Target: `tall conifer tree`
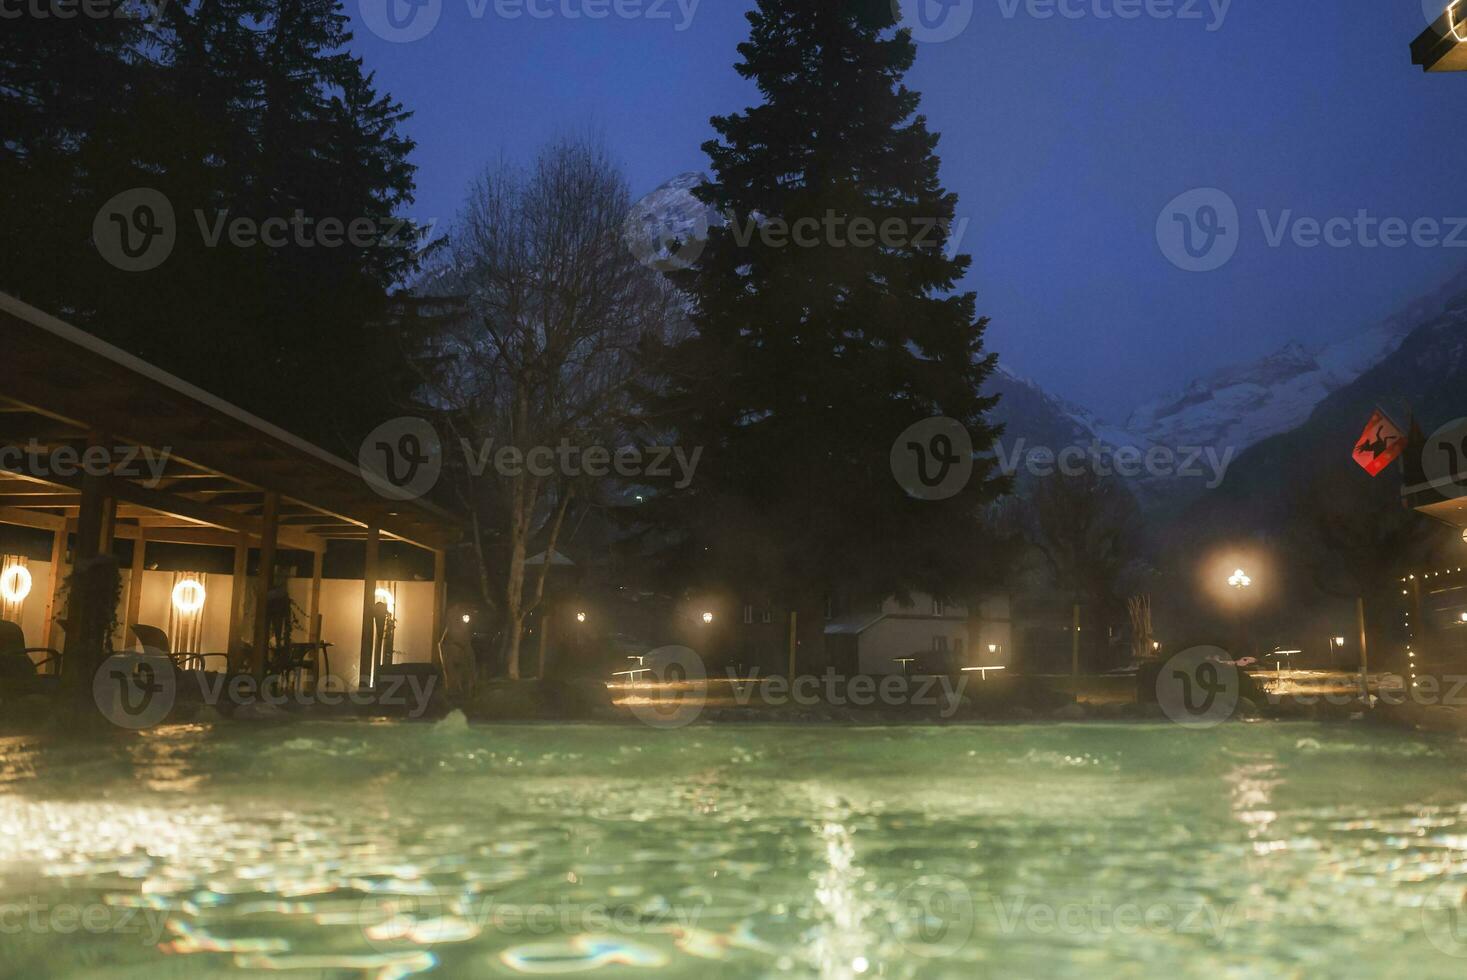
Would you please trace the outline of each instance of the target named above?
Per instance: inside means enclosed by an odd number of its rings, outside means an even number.
[[[988,461],[979,459],[966,489],[945,501],[914,500],[893,477],[890,456],[894,441],[909,425],[937,415],[960,421],[981,452],[997,435],[984,416],[994,403],[980,391],[995,362],[981,347],[987,320],[977,317],[975,295],[954,292],[971,260],[947,254],[947,237],[957,201],[940,184],[937,139],[917,112],[920,97],[902,85],[916,55],[909,33],[896,29],[890,0],[759,0],[737,70],[758,85],[763,104],[712,121],[720,138],[705,145],[714,176],[698,195],[730,221],[714,229],[694,266],[671,277],[691,298],[693,330],[684,341],[652,351],[666,382],[645,397],[651,418],[676,428],[681,443],[706,450],[695,479],[684,491],[669,487],[648,508],[655,525],[680,529],[679,581],[750,597],[761,594],[809,611],[800,618],[807,647],[816,646],[826,596],[876,597],[919,590],[962,598],[994,560],[981,529],[983,509],[1002,489]],[[814,218],[820,230],[804,246],[751,228]],[[876,243],[864,245],[869,227],[879,230]]]

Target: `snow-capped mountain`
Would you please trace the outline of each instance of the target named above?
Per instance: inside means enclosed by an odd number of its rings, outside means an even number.
[[[1467,297],[1467,272],[1462,272],[1437,291],[1410,304],[1405,310],[1360,332],[1312,351],[1292,342],[1271,355],[1249,363],[1228,367],[1192,382],[1182,391],[1145,403],[1133,412],[1124,428],[1155,443],[1173,446],[1226,446],[1241,450],[1266,438],[1301,426],[1326,397],[1346,386],[1396,351],[1413,329],[1461,305]]]
[[[721,219],[710,207],[693,196],[691,191],[707,181],[706,175],[695,171],[678,175],[650,192],[633,205],[623,226],[623,238],[638,259],[648,266],[665,272],[685,268],[694,263],[706,243],[709,227],[720,225]]]

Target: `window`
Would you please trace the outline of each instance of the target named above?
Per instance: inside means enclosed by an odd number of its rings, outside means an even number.
[[[947,651],[947,638],[944,636],[935,636],[933,640],[933,648],[935,652],[944,653]]]
[[[953,651],[956,655],[961,656],[964,650],[964,642],[963,638],[959,637],[954,639]]]
[[[772,610],[766,608],[761,611],[761,623],[768,624],[772,622]]]
[[[933,603],[933,610],[932,614],[935,616],[939,616],[943,615],[943,606],[940,600],[934,598]]]
[[[752,624],[754,607],[750,604],[746,604],[743,608],[743,624]]]

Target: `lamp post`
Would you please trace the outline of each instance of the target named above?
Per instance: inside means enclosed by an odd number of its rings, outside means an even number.
[[[1252,654],[1252,647],[1245,621],[1245,608],[1246,598],[1253,585],[1253,581],[1243,568],[1237,568],[1228,579],[1228,584],[1237,595],[1237,615],[1240,638],[1247,654]]]

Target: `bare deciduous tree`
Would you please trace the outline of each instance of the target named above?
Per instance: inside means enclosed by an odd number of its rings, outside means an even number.
[[[639,264],[621,236],[631,201],[627,182],[598,143],[564,139],[547,147],[527,170],[503,163],[486,170],[473,186],[451,234],[432,289],[459,297],[460,312],[439,342],[428,376],[428,400],[441,414],[454,439],[448,469],[461,502],[469,514],[483,597],[500,614],[502,663],[509,678],[520,677],[520,647],[525,620],[543,599],[551,562],[568,511],[583,484],[570,451],[609,444],[627,426],[628,389],[639,371],[636,350],[644,335],[664,332],[675,310],[672,294],[656,273]],[[525,560],[530,542],[543,536],[546,559],[527,580]]]

